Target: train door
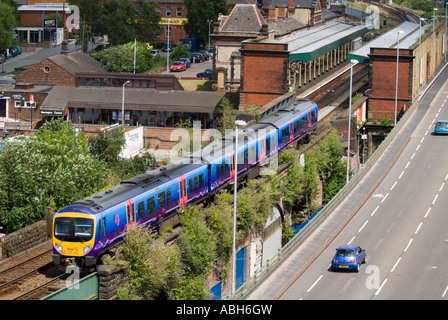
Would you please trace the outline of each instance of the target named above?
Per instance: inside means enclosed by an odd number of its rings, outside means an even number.
[[[230,165],[230,181],[233,181],[235,177],[235,163],[234,159],[235,155],[233,151],[231,152],[230,153],[229,159]]]
[[[180,198],[179,200],[180,206],[186,206],[187,204],[187,197],[186,182],[186,178],[185,176],[181,176],[179,179],[179,190]]]
[[[129,224],[133,224],[136,222],[135,215],[135,204],[133,199],[126,201],[126,209],[127,223]]]
[[[293,128],[293,122],[291,119],[290,124],[290,131],[289,129],[290,137],[290,143],[292,143],[294,139]]]
[[[308,109],[308,128],[311,128],[311,121],[312,123],[311,118],[312,120],[311,115],[311,109]]]
[[[260,156],[260,163],[261,165],[264,161],[265,157],[264,138],[262,136],[259,140],[260,154],[259,152]]]

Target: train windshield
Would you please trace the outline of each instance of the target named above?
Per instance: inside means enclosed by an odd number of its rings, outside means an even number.
[[[91,240],[93,235],[93,226],[94,220],[85,218],[76,218],[64,217],[62,218],[56,218],[55,221],[54,232],[54,236],[59,240],[63,241],[78,242],[82,242]]]

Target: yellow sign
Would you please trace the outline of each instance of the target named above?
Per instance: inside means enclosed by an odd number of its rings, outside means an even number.
[[[167,25],[169,19],[169,24],[172,25],[182,25],[182,24],[187,22],[187,18],[174,18],[162,17],[161,20],[160,24],[165,25]]]

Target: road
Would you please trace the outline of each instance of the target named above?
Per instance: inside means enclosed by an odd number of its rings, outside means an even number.
[[[334,240],[298,279],[283,294],[279,299],[387,299],[448,299],[448,276],[446,272],[448,265],[448,213],[445,207],[448,202],[448,160],[447,136],[436,136],[432,134],[435,119],[448,119],[448,84],[445,80],[433,85],[431,99],[422,100],[430,106],[422,106],[423,110],[412,115],[419,123],[402,153],[388,173],[353,218]],[[328,269],[336,247],[349,243],[361,246],[367,253],[367,258],[359,273],[345,272],[333,272]],[[448,72],[446,68],[440,79],[448,79]]]

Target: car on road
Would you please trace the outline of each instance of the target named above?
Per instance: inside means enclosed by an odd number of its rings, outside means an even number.
[[[206,69],[205,71],[198,73],[197,72],[197,77],[202,78],[212,78],[213,74],[213,70],[211,69]]]
[[[435,134],[448,134],[448,120],[437,120],[435,124],[434,133]]]
[[[365,250],[361,249],[361,247],[354,245],[344,245],[337,248],[334,256],[331,262],[331,270],[336,270],[340,269],[353,270],[359,272],[360,265],[364,263],[366,258],[366,254]]]
[[[185,63],[186,62],[180,61],[175,61],[170,67],[170,71],[186,71],[187,67]]]

